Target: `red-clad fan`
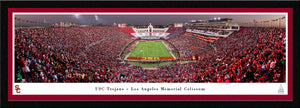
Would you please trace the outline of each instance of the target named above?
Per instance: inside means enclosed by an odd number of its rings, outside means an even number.
[[[172,33],[177,34],[169,36],[168,41],[172,43],[178,50],[180,54],[180,59],[192,58],[196,55],[200,56],[199,60],[185,64],[175,63],[160,67],[156,70],[145,70],[141,67],[122,63],[122,60],[118,58],[124,46],[133,40],[132,36],[125,33],[119,28],[113,27],[74,27],[70,28],[30,28],[16,29],[15,31],[16,77],[16,81],[23,82],[57,82],[61,83],[74,82],[97,82],[120,83],[128,82],[149,83],[162,83],[166,82],[177,83],[217,82],[221,83],[238,82],[251,82],[255,83],[268,82],[285,82],[285,65],[286,61],[285,46],[285,29],[275,28],[247,28],[240,32],[231,35],[226,38],[221,38],[212,43],[209,43],[193,37],[186,36],[182,34],[182,29],[173,29]]]

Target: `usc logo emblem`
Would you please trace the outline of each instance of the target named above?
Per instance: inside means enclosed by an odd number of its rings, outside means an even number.
[[[20,93],[21,91],[20,92],[21,88],[20,90],[19,85],[15,85],[15,89],[17,93]]]

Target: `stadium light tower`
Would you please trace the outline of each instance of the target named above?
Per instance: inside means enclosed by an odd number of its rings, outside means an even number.
[[[95,20],[98,20],[98,16],[96,14],[95,16]]]
[[[75,16],[78,20],[80,14],[76,13]]]

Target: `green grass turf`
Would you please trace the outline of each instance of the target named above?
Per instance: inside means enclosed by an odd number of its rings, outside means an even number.
[[[171,64],[172,63],[174,62],[170,61],[168,63],[168,61],[156,63],[150,63],[144,62],[146,63],[132,61],[128,61],[129,64],[134,65],[135,65],[143,67],[158,67]]]
[[[147,41],[145,42],[139,42],[130,54],[129,57],[167,57],[172,56],[170,52],[168,51],[166,46],[161,42]]]

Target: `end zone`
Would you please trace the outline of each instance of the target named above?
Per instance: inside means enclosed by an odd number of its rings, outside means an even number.
[[[168,56],[170,57],[128,57],[124,60],[132,60],[147,61],[152,61],[167,60],[174,60],[176,59],[172,56]]]

